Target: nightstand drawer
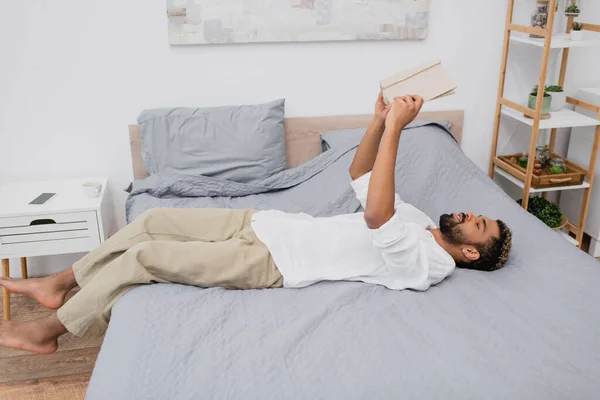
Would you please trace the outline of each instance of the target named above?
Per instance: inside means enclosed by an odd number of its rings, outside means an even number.
[[[100,239],[98,226],[97,215],[95,211],[86,212],[36,215],[18,217],[0,218],[0,256],[21,256],[25,255],[29,256],[59,254],[88,251],[100,244]]]

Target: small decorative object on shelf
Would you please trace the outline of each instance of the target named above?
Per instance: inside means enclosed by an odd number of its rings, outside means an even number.
[[[514,156],[510,158],[510,163],[514,164],[518,164],[521,168],[526,169],[528,165],[528,155],[524,151],[518,159]],[[542,162],[537,155],[534,159],[533,175],[539,176],[543,173],[542,166]]]
[[[531,196],[529,199],[528,212],[535,216],[543,222],[549,227],[556,230],[559,230],[566,225],[567,221],[559,207],[548,200],[541,197],[537,197]],[[522,205],[522,199],[517,201],[519,205]]]
[[[551,95],[544,89],[544,97],[542,105],[542,119],[548,119],[551,117],[549,111],[550,113],[550,108],[552,100]],[[538,84],[532,90],[529,96],[528,107],[535,110],[536,106],[538,91]]]
[[[571,17],[578,17],[581,11],[581,0],[567,0],[566,5],[565,12],[566,16]]]
[[[542,165],[542,169],[543,168],[547,167],[549,162],[550,158],[549,148],[547,144],[542,146],[537,146],[536,149],[536,156],[540,161]]]
[[[559,111],[563,109],[566,105],[566,94],[561,86],[557,85],[551,85],[546,87],[546,91],[552,98],[551,102],[550,111]]]
[[[582,23],[574,22],[572,26],[572,29],[570,33],[570,39],[573,41],[579,41],[583,39],[583,29],[584,25]]]
[[[532,14],[531,19],[531,23],[532,27],[545,29],[548,21],[548,6],[549,0],[538,0],[536,8]],[[537,38],[542,38],[542,36],[531,34],[530,37]]]
[[[534,160],[533,174],[537,176],[541,176],[543,171],[542,170],[543,167],[542,166],[543,164],[539,157],[536,156]]]
[[[550,161],[549,168],[551,173],[554,174],[563,174],[567,172],[566,164],[565,163],[563,159],[559,158],[552,158]]]
[[[519,166],[520,166],[523,168],[527,168],[528,162],[528,156],[526,152],[523,152],[519,158],[518,161]]]

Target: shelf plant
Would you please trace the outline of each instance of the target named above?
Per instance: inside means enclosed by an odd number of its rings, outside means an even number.
[[[551,228],[554,229],[560,228],[564,221],[564,216],[558,206],[548,200],[541,197],[531,196],[529,200],[528,208],[528,212],[535,216]],[[519,205],[523,204],[521,199],[517,201]]]
[[[567,6],[565,10],[565,14],[570,17],[575,17],[579,16],[580,12],[580,11],[579,7],[575,4],[571,4]]]
[[[570,39],[573,41],[577,41],[582,40],[583,36],[583,30],[584,26],[582,23],[574,22],[572,26],[572,29],[570,33]]]
[[[552,96],[548,93],[546,89],[544,89],[544,97],[542,105],[542,115],[544,116],[549,114],[550,108],[552,101]],[[538,90],[538,85],[536,84],[529,95],[528,106],[530,109],[535,109],[537,100]]]
[[[559,111],[563,109],[566,105],[566,94],[561,86],[557,85],[550,85],[545,88],[545,90],[552,98],[551,104],[550,111]]]

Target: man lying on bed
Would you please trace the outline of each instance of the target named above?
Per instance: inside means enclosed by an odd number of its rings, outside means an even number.
[[[103,334],[107,327],[113,305],[127,291],[142,284],[171,282],[204,287],[222,287],[230,289],[302,288],[320,281],[357,281],[381,285],[393,290],[413,289],[425,290],[451,274],[456,266],[486,271],[497,270],[506,262],[511,244],[511,233],[504,223],[470,213],[442,214],[439,228],[422,212],[401,200],[394,190],[396,158],[403,128],[416,117],[424,101],[418,96],[402,96],[386,107],[380,94],[377,102],[375,116],[358,149],[350,170],[353,189],[366,212],[325,218],[314,218],[305,214],[290,214],[274,210],[268,211],[216,209],[157,209],[148,211],[71,267],[51,277],[17,281],[0,279],[0,285],[12,292],[27,294],[57,313],[36,322],[0,322],[0,345],[41,353],[51,353],[57,350],[57,338],[68,331],[78,336]],[[64,305],[65,295],[78,284],[82,289]]]

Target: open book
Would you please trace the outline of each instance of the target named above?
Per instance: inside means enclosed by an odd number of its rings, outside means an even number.
[[[380,81],[384,99],[388,105],[394,97],[408,95],[418,95],[422,97],[425,102],[436,99],[455,94],[456,85],[451,77],[443,67],[440,60],[434,60],[407,71],[398,73],[391,77]]]

